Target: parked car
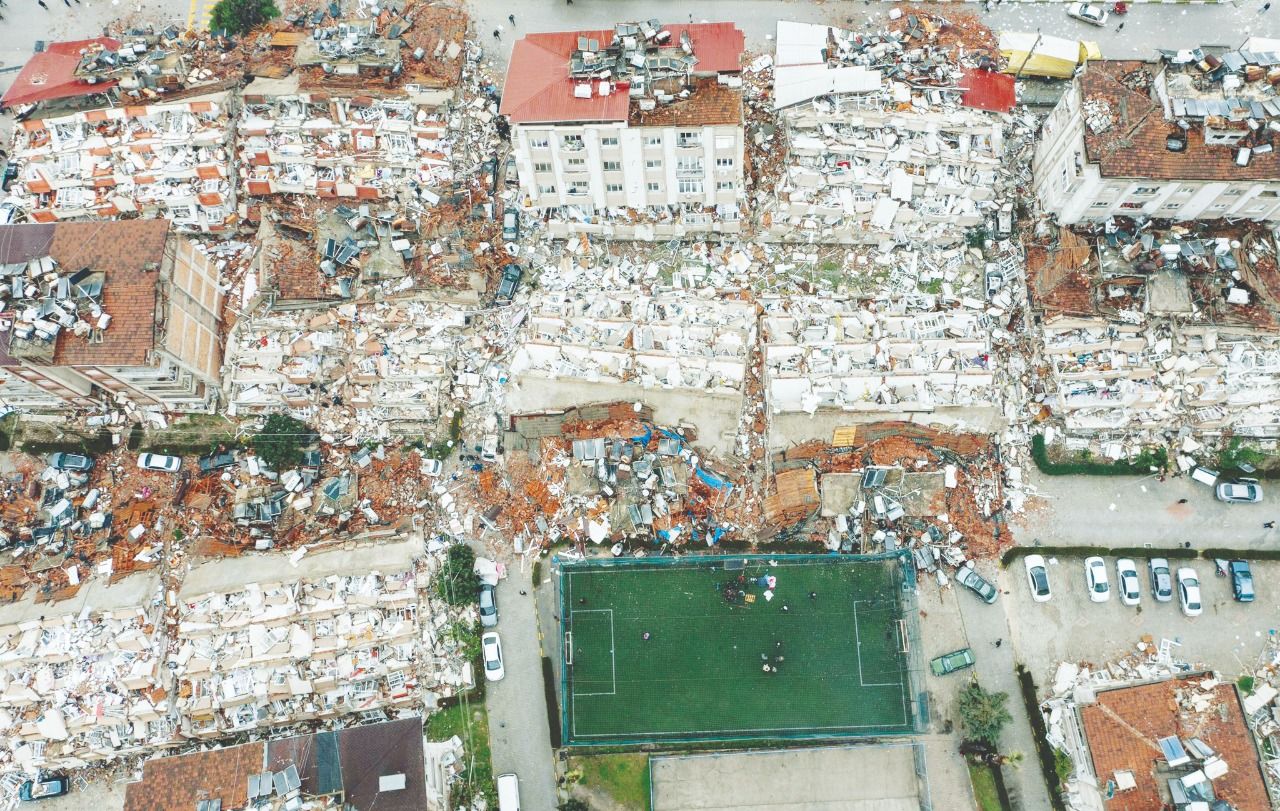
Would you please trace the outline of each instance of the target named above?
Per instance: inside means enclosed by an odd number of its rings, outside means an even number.
[[[518,288],[523,273],[521,267],[516,264],[508,264],[503,270],[496,297],[496,302],[505,303],[512,301]]]
[[[1105,9],[1088,3],[1076,3],[1067,6],[1067,14],[1071,17],[1099,27],[1105,27],[1109,18],[1109,14]]]
[[[139,456],[137,463],[139,468],[145,470],[175,473],[181,468],[181,457],[146,453]]]
[[[1127,606],[1137,606],[1140,602],[1140,580],[1135,560],[1127,558],[1122,558],[1116,561],[1117,588],[1122,603]]]
[[[1215,494],[1218,500],[1228,503],[1259,503],[1262,499],[1262,490],[1255,479],[1239,479],[1233,482],[1223,482],[1216,485]]]
[[[1176,572],[1180,600],[1183,613],[1190,617],[1199,616],[1203,610],[1199,581],[1195,570],[1189,567],[1181,567]]]
[[[1162,602],[1170,602],[1173,598],[1173,579],[1168,560],[1164,558],[1151,558],[1148,562],[1151,592],[1155,600]]]
[[[439,475],[442,469],[442,462],[437,459],[428,459],[423,460],[421,467],[421,472],[424,476],[431,477],[435,477]]]
[[[498,611],[495,586],[484,582],[480,587],[479,598],[479,609],[481,625],[487,628],[496,627],[498,620]]]
[[[517,162],[514,156],[509,156],[504,165],[504,181],[507,186],[512,186],[518,182],[518,169]]]
[[[498,794],[498,811],[520,811],[519,779],[515,773],[506,773],[496,777],[496,783]]]
[[[503,240],[507,242],[513,242],[519,238],[519,226],[520,222],[519,213],[515,208],[509,208],[504,211],[503,219],[502,234]]]
[[[997,590],[992,584],[977,574],[973,567],[966,565],[957,571],[956,580],[963,586],[971,590],[985,602],[989,604],[994,603],[997,598]]]
[[[221,470],[235,466],[236,460],[234,453],[230,452],[221,452],[199,457],[198,462],[198,466],[201,473],[208,473],[214,471]]]
[[[17,203],[7,200],[0,204],[0,224],[12,224],[17,220],[20,209]]]
[[[495,682],[503,679],[505,675],[499,635],[495,632],[484,633],[481,639],[482,645],[482,655],[486,680]]]
[[[1250,567],[1246,560],[1232,560],[1229,564],[1229,572],[1231,577],[1233,597],[1237,602],[1252,602],[1255,598],[1255,593],[1253,579]]]
[[[1024,565],[1027,573],[1032,599],[1038,602],[1045,602],[1051,599],[1051,592],[1045,559],[1039,555],[1029,555],[1024,558]]]
[[[1107,602],[1110,597],[1110,586],[1106,566],[1102,558],[1097,556],[1091,556],[1084,561],[1087,587],[1089,591],[1090,600],[1094,602]]]
[[[93,460],[85,455],[59,452],[52,454],[49,458],[49,464],[57,470],[66,471],[88,471],[92,469],[93,465]]]
[[[66,776],[58,775],[49,775],[36,780],[27,780],[20,786],[19,796],[22,801],[35,801],[53,798],[65,795],[69,792],[69,780]]]
[[[930,666],[932,673],[936,676],[941,676],[974,666],[975,661],[971,649],[965,648],[931,659]]]

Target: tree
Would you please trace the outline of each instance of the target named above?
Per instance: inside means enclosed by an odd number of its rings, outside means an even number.
[[[458,607],[468,606],[478,600],[479,578],[474,571],[475,554],[471,548],[464,543],[455,543],[448,547],[446,559],[437,579],[437,590],[441,597],[450,605]]]
[[[959,698],[959,714],[967,739],[978,741],[997,747],[1000,732],[1004,724],[1010,721],[1011,717],[1006,708],[1008,694],[1003,692],[993,693],[985,691],[975,678],[961,691]]]
[[[583,800],[575,798],[571,798],[559,805],[559,811],[589,811],[589,805]]]
[[[311,433],[306,424],[286,414],[269,414],[263,427],[253,438],[253,446],[258,456],[274,471],[283,471],[296,466],[302,461],[302,448],[311,440]]]
[[[209,26],[212,31],[225,30],[232,35],[241,35],[281,15],[273,0],[221,0],[212,9]]]

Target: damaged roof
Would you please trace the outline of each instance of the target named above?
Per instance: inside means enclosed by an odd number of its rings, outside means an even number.
[[[9,107],[37,102],[105,92],[119,84],[113,80],[90,84],[76,75],[84,50],[97,46],[113,52],[121,47],[121,42],[108,36],[90,39],[50,43],[43,52],[34,54],[26,63],[14,82],[0,100],[0,106]]]
[[[248,806],[248,780],[250,775],[261,773],[264,761],[264,743],[257,742],[179,756],[154,759],[143,763],[142,780],[125,786],[124,811],[174,811],[178,809],[195,809],[199,800],[220,800],[224,809],[239,809]]]

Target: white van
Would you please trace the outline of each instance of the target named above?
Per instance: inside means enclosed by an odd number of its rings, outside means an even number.
[[[518,776],[513,773],[498,775],[496,779],[498,794],[499,811],[519,811],[520,807]]]

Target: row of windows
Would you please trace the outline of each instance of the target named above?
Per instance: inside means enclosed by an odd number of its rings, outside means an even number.
[[[698,157],[678,157],[677,162],[677,171],[702,171],[702,159]],[[716,165],[717,169],[732,169],[735,163],[733,158],[716,158]],[[622,171],[621,162],[617,161],[603,161],[603,171],[610,172]],[[547,162],[538,162],[533,165],[535,173],[550,173],[553,169],[552,164]],[[574,168],[580,168],[585,166],[585,158],[567,158],[565,162],[567,167]],[[661,170],[664,161],[658,159],[644,161],[646,170]]]
[[[700,147],[702,143],[701,133],[694,131],[679,131],[676,135],[676,146],[682,148]],[[561,137],[561,146],[571,151],[584,148],[584,140],[582,134],[568,134]],[[529,135],[529,146],[534,149],[545,149],[550,147],[550,137],[546,135]],[[717,135],[714,142],[717,149],[725,149],[734,147],[734,136]],[[662,146],[664,140],[661,134],[644,136],[644,145],[648,147]],[[620,138],[614,136],[603,136],[600,140],[601,147],[618,147]]]
[[[702,179],[680,179],[677,185],[678,194],[702,194],[704,189]],[[589,195],[589,185],[584,182],[574,181],[569,184],[568,195]],[[716,182],[716,188],[718,192],[734,191],[736,187],[734,182],[729,181]],[[555,185],[539,185],[539,195],[554,195],[558,192]],[[606,193],[620,193],[624,190],[622,184],[610,183],[605,186]],[[657,193],[661,191],[661,184],[656,182],[648,182],[645,190],[650,193]]]

